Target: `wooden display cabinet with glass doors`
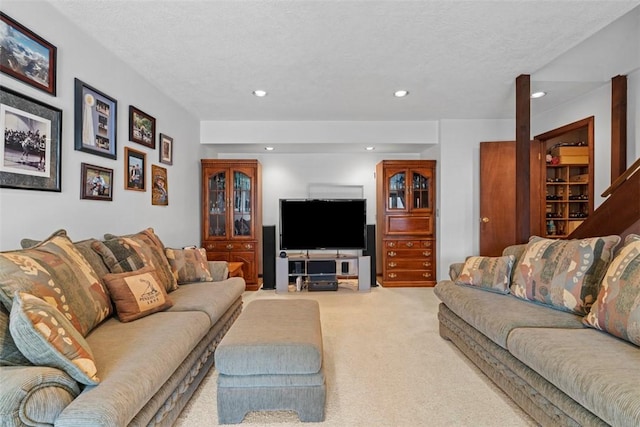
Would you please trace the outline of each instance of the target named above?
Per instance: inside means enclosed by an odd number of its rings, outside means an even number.
[[[401,287],[434,286],[436,282],[435,231],[435,174],[436,162],[432,160],[386,160],[379,163],[376,168],[377,223],[376,228],[376,241],[378,265],[376,271],[382,271],[382,285],[386,287]]]
[[[258,280],[259,264],[261,258],[262,218],[261,195],[261,166],[257,160],[229,160],[201,159],[202,185],[202,245],[206,250],[208,260],[213,261],[243,262],[242,271],[247,290],[258,290],[260,285]]]

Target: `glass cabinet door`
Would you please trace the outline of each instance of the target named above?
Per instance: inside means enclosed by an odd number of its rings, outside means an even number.
[[[388,201],[388,209],[392,210],[397,209],[402,210],[406,209],[406,196],[407,192],[406,183],[406,174],[403,170],[395,173],[390,176],[387,183],[388,187],[389,200]]]
[[[208,232],[210,236],[225,236],[226,234],[227,217],[226,202],[226,173],[223,171],[210,175],[208,179],[209,222],[209,227]]]
[[[233,236],[251,236],[251,220],[252,208],[251,203],[252,181],[250,176],[240,171],[233,171],[233,178]]]
[[[412,171],[412,200],[414,209],[431,209],[431,197],[430,192],[431,178],[429,174],[425,174],[419,171]]]

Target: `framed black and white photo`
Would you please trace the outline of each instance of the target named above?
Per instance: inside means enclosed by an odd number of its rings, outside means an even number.
[[[173,161],[173,138],[170,137],[164,134],[160,133],[160,140],[159,161],[165,164],[172,165]]]
[[[156,149],[156,141],[155,137],[156,127],[156,119],[133,106],[129,106],[129,137],[130,141],[141,144],[153,149]]]
[[[21,94],[5,87],[0,87],[0,131],[2,143],[0,147],[0,187],[21,189],[51,191],[61,192],[61,148],[62,126],[62,110]]]
[[[117,101],[104,93],[75,78],[75,149],[111,159],[117,159]]]
[[[113,169],[92,165],[85,163],[81,163],[81,192],[80,199],[101,200],[112,201],[113,197]]]
[[[56,95],[56,57],[57,51],[56,47],[5,14],[0,12],[0,60],[0,71],[29,85],[54,96]]]

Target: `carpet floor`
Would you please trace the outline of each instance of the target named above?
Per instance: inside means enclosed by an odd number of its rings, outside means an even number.
[[[391,288],[377,287],[366,293],[359,293],[349,286],[341,286],[337,292],[306,292],[278,294],[271,290],[246,292],[243,296],[246,305],[255,299],[276,298],[301,298],[317,300],[320,305],[324,352],[324,366],[327,388],[326,417],[322,425],[327,427],[368,426],[394,427],[415,426],[536,426],[535,422],[522,411],[449,342],[438,335],[437,309],[439,301],[431,288]],[[217,372],[212,368],[175,424],[180,427],[217,425],[216,390]],[[272,425],[289,426],[302,424],[294,411],[273,411],[269,412],[249,412],[241,425],[246,427]]]

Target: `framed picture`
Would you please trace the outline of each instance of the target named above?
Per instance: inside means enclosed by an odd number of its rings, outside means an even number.
[[[80,198],[82,199],[101,200],[112,201],[113,177],[113,169],[106,168],[98,166],[81,163],[81,193]]]
[[[172,165],[173,161],[173,138],[170,137],[164,134],[160,133],[160,142],[159,159],[160,163],[169,164],[167,165]]]
[[[135,150],[125,146],[125,190],[146,191],[145,182],[146,154],[140,151]]]
[[[167,169],[156,165],[151,165],[151,173],[153,185],[152,192],[152,205],[168,205],[168,190],[167,173]]]
[[[0,61],[0,71],[36,88],[55,96],[56,92],[56,59],[57,51],[56,47],[0,11],[0,32],[1,36]]]
[[[145,113],[133,106],[129,106],[129,137],[130,141],[141,144],[153,149],[156,149],[156,141],[155,137],[156,127],[156,122],[155,118]]]
[[[0,187],[61,192],[61,149],[62,127],[62,110],[20,94],[5,87],[0,86],[0,133],[2,137],[2,143],[0,147]]]
[[[111,159],[117,159],[117,101],[104,93],[75,78],[75,149]]]

